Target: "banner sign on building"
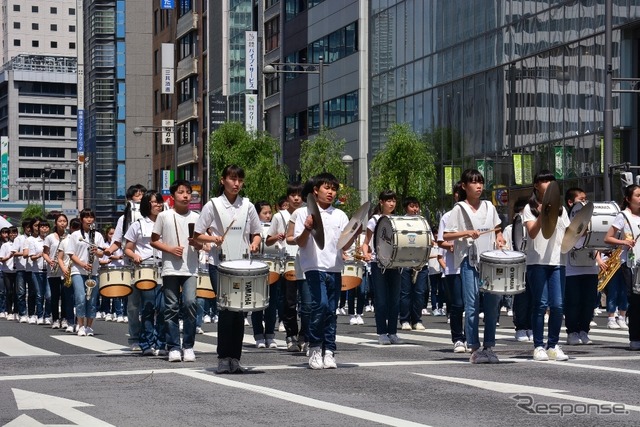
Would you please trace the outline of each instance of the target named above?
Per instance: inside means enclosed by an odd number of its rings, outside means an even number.
[[[175,141],[174,142],[175,132],[175,120],[162,120],[162,145],[173,145]]]
[[[160,5],[161,9],[174,9],[175,7],[175,0],[161,0]]]
[[[484,186],[485,190],[491,190],[494,185],[494,161],[491,159],[477,159],[476,162],[476,169],[483,175],[485,182]]]
[[[78,109],[77,114],[77,148],[78,162],[83,164],[84,160],[84,154],[85,149],[84,144],[84,109]]]
[[[460,167],[450,166],[444,166],[444,184],[445,194],[449,195],[453,195],[453,188],[456,182],[458,182],[461,176],[461,172],[462,172]]]
[[[558,179],[565,179],[576,177],[574,161],[575,148],[572,146],[554,146],[554,159],[555,169],[554,176]]]
[[[9,140],[7,136],[2,136],[0,139],[0,149],[1,179],[1,200],[5,201],[9,199]]]
[[[174,92],[175,81],[174,60],[174,44],[170,43],[162,43],[161,50],[162,78],[162,85],[161,94],[173,94]]]
[[[227,121],[227,100],[225,96],[220,92],[216,92],[209,96],[209,109],[210,127],[210,131],[214,131]]]
[[[514,171],[515,185],[529,185],[533,184],[533,158],[531,154],[521,154],[517,153],[512,155],[513,159]]]
[[[162,170],[161,173],[161,192],[163,196],[166,195],[170,195],[170,187],[172,183],[174,180],[174,171],[172,170]]]
[[[258,37],[256,31],[245,31],[245,68],[246,90],[258,90],[258,65],[257,61],[258,55]]]
[[[258,100],[257,95],[253,94],[245,94],[245,129],[249,132],[253,132],[257,130],[258,120],[258,113],[257,108]]]

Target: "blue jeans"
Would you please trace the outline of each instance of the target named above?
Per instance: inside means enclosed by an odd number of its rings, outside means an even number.
[[[47,278],[47,272],[32,272],[32,276],[36,289],[36,315],[39,319],[42,318],[49,317],[51,310],[50,303],[51,305],[51,293]]]
[[[18,313],[21,316],[26,316],[27,314],[26,293],[27,289],[27,285],[26,276],[27,272],[23,270],[17,270],[16,273],[16,294]]]
[[[401,287],[400,296],[399,319],[401,323],[407,322],[413,325],[421,321],[422,311],[424,304],[424,300],[425,290],[427,286],[428,274],[428,267],[424,267],[417,274],[415,284],[412,280],[414,274],[414,270],[410,268],[403,268],[401,271]]]
[[[300,318],[300,327],[298,335],[298,342],[309,342],[309,328],[311,313],[311,294],[307,280],[297,280],[296,283],[298,287],[298,292],[300,307],[298,311]]]
[[[614,275],[606,287],[606,294],[607,312],[611,314],[615,313],[616,309],[620,311],[626,311],[628,307],[627,288],[624,277],[623,268],[621,267]]]
[[[534,344],[534,348],[544,346],[544,318],[547,308],[549,308],[548,335],[547,348],[553,347],[559,342],[559,335],[563,318],[563,299],[565,284],[565,266],[536,265],[527,265],[527,282],[531,291],[532,299],[532,325]]]
[[[132,293],[127,298],[127,309],[126,309],[128,320],[128,328],[129,334],[128,343],[131,345],[138,342],[141,331],[141,323],[139,318],[140,314],[141,296],[141,291],[133,285]]]
[[[469,263],[467,256],[462,262],[460,268],[460,272],[462,284],[462,293],[465,310],[465,333],[469,347],[474,350],[480,347],[479,334],[479,308],[480,298],[479,291],[480,279],[478,271],[473,267]],[[495,342],[496,325],[499,312],[499,307],[501,296],[496,294],[483,293],[484,331],[484,336],[483,343],[484,347],[495,347]]]
[[[456,343],[457,341],[466,342],[466,338],[463,326],[463,319],[464,305],[462,287],[462,283],[460,274],[452,274],[445,276],[446,284],[445,291],[447,302],[447,309],[449,317],[452,342]]]
[[[598,279],[596,274],[587,274],[583,275],[567,276],[566,281],[564,299],[564,308],[565,324],[567,333],[577,333],[582,331],[589,332],[590,328],[590,322],[593,316],[593,308],[597,293],[597,285]]]
[[[336,311],[341,289],[341,273],[335,273],[313,270],[305,273],[311,296],[311,312],[309,328],[309,342],[310,347],[321,347],[326,351],[336,352],[336,328],[337,318]]]
[[[163,310],[165,305],[162,287],[157,286],[153,289],[145,291],[140,291],[141,311],[141,320],[142,326],[139,337],[139,342],[140,346],[143,351],[149,348],[164,349],[166,344],[166,330]]]
[[[164,313],[167,331],[167,344],[168,350],[177,350],[181,349],[179,323],[180,311],[182,311],[182,318],[184,323],[182,348],[186,349],[193,348],[195,341],[195,324],[197,308],[196,296],[197,276],[163,276],[163,288],[165,303]],[[179,292],[182,286],[182,293]]]
[[[274,339],[275,333],[274,335],[276,319],[278,296],[277,287],[278,283],[277,282],[272,285],[270,285],[269,304],[264,310],[254,311],[251,314],[252,327],[255,339]],[[295,286],[295,283],[290,283],[289,286]],[[262,324],[263,320],[265,325]]]
[[[80,275],[76,274],[71,276],[74,296],[76,315],[77,318],[82,318],[93,319],[96,315],[96,307],[99,290],[97,285],[93,288],[89,301],[86,297],[87,293],[85,289],[85,281],[90,277],[87,275]],[[97,276],[91,276],[91,279],[96,280],[97,284]]]
[[[440,273],[428,275],[429,280],[431,301],[431,305],[432,311],[438,309],[442,309],[446,299],[445,294],[445,280]],[[425,293],[425,300],[424,304],[426,308],[428,303],[427,299],[427,295]]]
[[[376,329],[378,335],[392,335],[397,333],[401,279],[400,271],[397,269],[387,269],[383,272],[377,263],[371,263],[371,272],[374,294]]]
[[[197,301],[198,307],[196,319],[196,326],[200,327],[203,323],[203,318],[206,314],[212,317],[212,302],[211,304],[212,299],[208,298],[197,297]]]

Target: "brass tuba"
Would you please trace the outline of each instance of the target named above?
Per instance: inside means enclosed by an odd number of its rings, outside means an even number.
[[[621,256],[622,248],[618,247],[613,250],[611,256],[607,259],[605,263],[605,267],[601,269],[598,275],[598,284],[597,289],[600,293],[607,285],[610,280],[618,270],[622,264],[621,260]]]

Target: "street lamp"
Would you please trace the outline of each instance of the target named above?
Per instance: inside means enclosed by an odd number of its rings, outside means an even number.
[[[46,217],[46,203],[45,182],[45,177],[46,179],[47,177],[50,182],[51,176],[55,171],[55,169],[53,169],[49,166],[45,166],[41,175],[42,181],[42,200],[43,212]]]
[[[267,75],[292,73],[295,74],[318,74],[319,78],[319,130],[322,130],[324,123],[324,95],[323,90],[324,80],[323,69],[328,64],[325,64],[322,56],[318,56],[318,63],[273,63],[266,65],[263,69],[263,74]]]
[[[354,161],[353,157],[348,154],[346,154],[341,158],[342,162],[345,166],[347,169],[347,180],[348,180],[347,184],[351,186],[353,186],[353,167]]]

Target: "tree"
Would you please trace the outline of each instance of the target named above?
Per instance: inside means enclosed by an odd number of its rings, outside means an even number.
[[[344,139],[338,140],[336,135],[331,131],[323,129],[315,138],[303,141],[301,146],[300,163],[301,170],[300,174],[304,182],[314,176],[324,172],[328,172],[334,175],[341,184],[338,194],[337,205],[350,217],[361,204],[358,192],[348,181],[349,175],[349,171],[347,167],[342,161],[342,157],[346,143]]]
[[[245,170],[245,183],[242,194],[254,202],[261,200],[265,200],[272,204],[280,197],[286,194],[287,176],[286,169],[277,163],[280,155],[280,149],[278,141],[265,132],[248,133],[240,122],[227,122],[211,134],[210,141],[210,147],[212,170],[211,175],[219,177],[225,166],[233,164],[240,166]]]
[[[380,191],[391,189],[397,194],[399,206],[408,196],[416,197],[423,205],[423,209],[433,204],[436,198],[436,181],[435,158],[433,145],[411,130],[408,124],[395,124],[390,127],[388,134],[388,140],[383,149],[376,153],[370,165],[370,188],[377,195]]]
[[[45,216],[42,204],[29,204],[24,210],[21,215],[21,221],[29,220],[35,217],[40,217],[44,218]]]

